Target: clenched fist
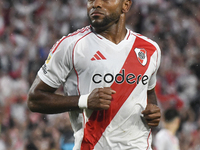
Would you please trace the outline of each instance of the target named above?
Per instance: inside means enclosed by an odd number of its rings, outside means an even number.
[[[161,114],[160,109],[157,105],[153,104],[147,104],[146,108],[143,112],[142,110],[142,114],[143,114],[146,121],[149,127],[154,127],[158,126],[159,122],[160,122]]]
[[[97,88],[92,91],[88,97],[88,108],[94,110],[105,110],[109,109],[111,102],[112,98],[112,94],[114,94],[117,92],[113,90],[109,87],[105,87],[103,88]]]

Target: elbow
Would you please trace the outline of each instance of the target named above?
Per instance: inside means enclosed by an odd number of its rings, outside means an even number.
[[[29,110],[33,112],[37,112],[37,109],[36,98],[35,94],[33,92],[29,92],[28,95],[27,104],[27,108],[28,106]]]
[[[27,105],[30,111],[35,112],[36,112],[34,105],[34,102],[29,99],[28,98]]]

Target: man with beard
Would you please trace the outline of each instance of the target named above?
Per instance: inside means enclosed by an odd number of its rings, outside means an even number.
[[[131,0],[88,0],[87,5],[87,9],[88,15],[91,25],[83,28],[62,38],[53,46],[45,63],[40,69],[36,78],[29,91],[28,106],[32,112],[52,114],[65,112],[69,112],[71,124],[74,131],[75,141],[74,150],[109,150],[113,149],[118,150],[126,149],[137,150],[151,150],[151,127],[157,126],[160,120],[160,110],[157,104],[156,95],[154,89],[156,82],[156,75],[160,62],[161,53],[157,44],[151,40],[126,28],[125,23],[126,14],[130,9],[132,2]],[[65,95],[64,96],[56,94],[55,91],[62,83]]]

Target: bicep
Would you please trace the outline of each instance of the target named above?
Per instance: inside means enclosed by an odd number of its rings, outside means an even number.
[[[47,92],[54,93],[56,90],[56,88],[54,88],[48,85],[41,80],[38,75],[37,75],[29,91],[29,96],[32,94],[36,94],[37,91]]]
[[[51,87],[43,82],[39,77],[40,76],[36,76],[36,77],[29,91],[27,101],[27,105],[30,110],[34,112],[36,112],[37,108],[41,106],[41,102],[47,99],[48,99],[48,95],[50,95],[50,93],[54,93],[56,90],[56,89]]]

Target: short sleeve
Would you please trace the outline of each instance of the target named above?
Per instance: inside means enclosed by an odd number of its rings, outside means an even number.
[[[66,78],[69,73],[71,69],[72,64],[71,51],[70,46],[67,46],[67,42],[66,38],[68,37],[64,37],[61,39],[55,44],[54,45],[50,51],[50,52],[47,59],[44,64],[40,69],[38,72],[38,75],[42,81],[46,83],[48,85],[54,88],[58,88],[64,81],[65,83]]]
[[[157,77],[156,79],[157,72],[159,68],[161,60],[161,51],[158,45],[156,43],[156,49],[155,53],[156,57],[155,56],[156,60],[156,66],[154,67],[156,67],[154,72],[151,77],[149,82],[148,89],[149,90],[153,89],[156,85]]]

